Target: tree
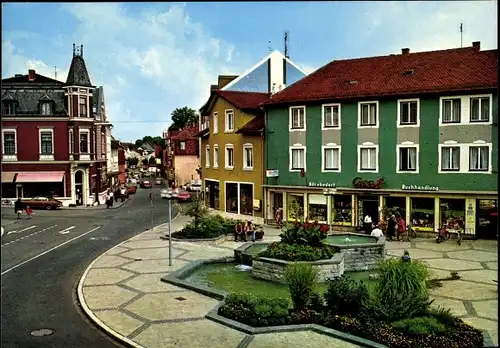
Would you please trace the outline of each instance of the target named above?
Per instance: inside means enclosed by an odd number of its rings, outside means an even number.
[[[148,160],[147,159],[143,159],[142,162],[142,163],[144,166],[148,165]]]
[[[156,160],[154,156],[153,156],[149,158],[149,164],[156,164]]]
[[[144,143],[142,139],[138,139],[135,141],[135,145],[137,148],[142,146],[143,142]]]
[[[172,124],[169,128],[169,130],[174,130],[187,127],[185,126],[196,124],[198,121],[198,117],[195,110],[187,107],[180,108],[176,108],[171,114]]]
[[[152,144],[156,144],[162,147],[163,147],[163,146],[165,142],[165,141],[162,137],[158,136],[156,136],[152,138]]]
[[[139,161],[138,158],[134,157],[129,157],[127,160],[129,165],[137,165]]]

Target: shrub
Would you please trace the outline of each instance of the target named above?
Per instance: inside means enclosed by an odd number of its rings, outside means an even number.
[[[208,208],[207,208],[202,200],[198,198],[193,198],[186,211],[185,214],[193,218],[193,224],[195,229],[199,229],[199,224],[202,218],[208,215]]]
[[[295,310],[302,310],[309,304],[311,296],[313,295],[318,283],[319,271],[310,264],[302,263],[293,263],[286,266],[284,270],[284,280],[290,292],[290,296],[292,300]]]
[[[243,223],[243,221],[234,219],[226,219],[222,217],[220,217],[223,231],[224,234],[234,234],[235,230],[235,227],[237,223]]]
[[[215,215],[207,215],[209,216],[204,216],[200,218],[198,228],[200,235],[204,238],[213,238],[217,237],[223,233],[223,228],[219,218]]]
[[[325,295],[327,310],[333,314],[358,316],[361,310],[363,301],[364,301],[367,295],[367,291],[366,287],[362,281],[357,282],[347,277],[338,277],[328,282],[328,287]]]
[[[421,335],[438,334],[446,332],[447,330],[446,326],[434,317],[430,317],[417,317],[408,319],[404,319],[391,323],[392,327],[399,331],[412,335]]]
[[[291,245],[298,245],[321,246],[323,241],[327,236],[328,226],[325,225],[321,225],[316,221],[312,223],[303,223],[296,221],[295,223],[289,224],[284,232],[280,234],[281,242]]]
[[[454,326],[457,322],[457,318],[452,314],[450,309],[447,309],[440,306],[436,306],[438,307],[429,307],[426,313],[427,316],[430,316],[435,318],[440,322],[449,327]]]
[[[291,313],[290,314],[289,323],[292,324],[305,324],[316,323],[321,322],[321,314],[310,308],[305,308],[300,310],[296,310]]]
[[[336,251],[336,248],[329,245],[323,245],[316,247],[304,245],[292,245],[279,242],[274,242],[269,245],[268,248],[259,253],[258,256],[290,261],[315,261],[325,259],[331,259],[334,255]]]

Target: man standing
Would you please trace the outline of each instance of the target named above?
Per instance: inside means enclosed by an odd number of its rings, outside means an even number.
[[[14,206],[15,213],[17,214],[17,219],[20,219],[21,217],[21,215],[24,210],[26,206],[25,206],[24,202],[22,202],[21,198],[18,198],[15,203]]]
[[[365,214],[367,215],[364,218],[364,229],[366,234],[370,234],[372,229],[372,219],[370,215],[369,214]]]

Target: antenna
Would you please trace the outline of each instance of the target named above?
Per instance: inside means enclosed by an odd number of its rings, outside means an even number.
[[[54,70],[55,68],[54,73],[55,78],[57,81],[57,66],[54,66]]]
[[[268,48],[269,52],[273,51],[272,50],[271,41],[268,41],[268,45],[269,43]]]
[[[460,46],[462,49],[463,45],[463,23],[460,23]]]
[[[287,29],[284,34],[284,54],[286,58],[289,58],[288,52],[289,38],[289,32]]]

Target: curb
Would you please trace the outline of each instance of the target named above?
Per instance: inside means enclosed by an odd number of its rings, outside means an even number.
[[[98,318],[87,305],[84,298],[83,291],[83,284],[85,280],[87,275],[92,268],[95,263],[99,260],[107,253],[112,250],[133,239],[138,236],[150,231],[152,229],[148,229],[147,231],[142,232],[137,235],[122,242],[114,246],[103,253],[93,260],[90,264],[85,270],[83,274],[78,283],[77,292],[77,298],[80,305],[83,311],[92,322],[100,328],[107,334],[115,339],[121,343],[126,345],[130,347],[139,348],[146,348],[140,345],[128,338],[122,335],[109,327]],[[181,214],[180,209],[172,221],[172,222],[176,220]],[[159,227],[166,224],[163,224],[155,227]]]
[[[60,210],[88,210],[107,209],[99,207],[102,205],[105,206],[105,203],[100,205],[95,206],[81,207],[61,207]],[[131,200],[131,198],[129,198],[124,201],[125,202],[118,202],[117,201],[118,205],[110,207],[109,209],[117,209],[121,207]]]

